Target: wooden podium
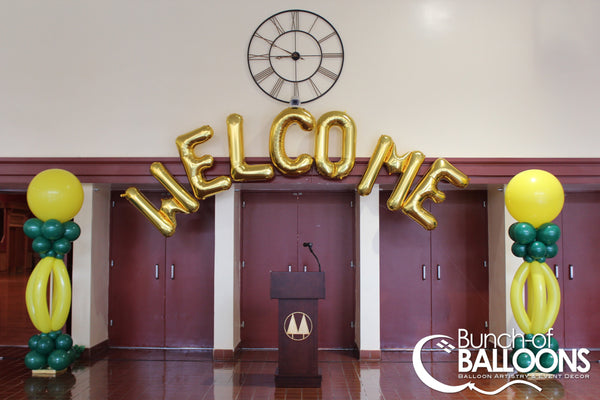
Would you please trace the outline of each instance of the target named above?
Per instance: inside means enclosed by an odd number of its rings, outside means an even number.
[[[325,281],[323,272],[271,272],[271,299],[279,299],[278,326],[278,340],[279,344],[278,361],[278,369],[275,375],[275,381],[276,387],[321,387],[321,378],[318,367],[318,299],[325,299]]]

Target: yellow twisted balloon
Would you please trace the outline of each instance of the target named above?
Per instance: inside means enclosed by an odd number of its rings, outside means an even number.
[[[524,333],[539,334],[537,333],[545,334],[554,323],[559,311],[560,305],[560,289],[557,281],[551,270],[546,263],[541,263],[534,261],[530,263],[525,262],[520,266],[516,273],[512,283],[510,292],[511,306],[516,321]],[[526,312],[523,297],[523,293],[525,282],[527,282],[528,306]]]
[[[67,270],[63,260],[52,257],[45,257],[35,267],[29,279],[26,289],[26,302],[28,313],[33,324],[41,332],[46,333],[61,329],[67,320],[71,302],[71,286]],[[51,272],[53,276],[52,312],[49,311],[46,294],[49,279]]]

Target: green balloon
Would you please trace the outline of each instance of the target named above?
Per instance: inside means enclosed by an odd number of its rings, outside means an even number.
[[[55,340],[58,336],[62,334],[62,331],[58,330],[56,331],[52,331],[48,333],[48,335],[51,339]]]
[[[71,349],[73,345],[73,341],[71,337],[67,334],[61,334],[61,335],[57,337],[55,341],[56,349],[64,350],[68,350],[67,351]]]
[[[28,369],[33,370],[42,369],[47,365],[45,356],[35,351],[30,351],[32,352],[27,353],[24,360],[25,361],[25,365]]]
[[[55,219],[49,219],[43,223],[41,230],[44,237],[50,240],[56,240],[61,238],[64,234],[64,229],[63,224],[59,221]]]
[[[527,245],[535,241],[536,235],[536,231],[534,227],[530,223],[524,222],[520,222],[516,224],[513,230],[514,234],[514,240],[519,243]]]
[[[43,223],[42,221],[36,218],[31,218],[26,221],[23,226],[23,230],[26,236],[30,238],[34,239],[42,234],[41,230]]]
[[[555,224],[551,223],[546,223],[537,228],[536,240],[540,241],[547,245],[551,245],[557,242],[560,237],[561,232],[559,227]]]
[[[58,349],[51,352],[49,356],[47,361],[49,367],[55,370],[62,370],[68,367],[71,363],[70,358],[68,354],[65,350]]]
[[[53,247],[52,248],[56,253],[58,255],[63,255],[68,253],[71,249],[71,242],[65,238],[64,237],[62,238],[57,240],[53,243]]]
[[[78,224],[72,221],[68,221],[63,224],[65,230],[64,237],[68,240],[72,242],[74,241],[80,236],[81,230]]]
[[[44,336],[39,338],[36,348],[36,350],[39,354],[46,355],[50,354],[55,348],[55,344],[53,339],[48,336]]]
[[[546,346],[546,336],[540,335],[535,335],[532,342],[530,347],[529,348],[535,353],[542,349]]]
[[[524,257],[527,253],[527,245],[521,244],[520,244],[516,242],[511,246],[511,250],[513,254],[517,257]]]
[[[40,335],[38,334],[31,336],[28,342],[28,345],[31,350],[35,350],[37,349],[37,345],[40,338]]]
[[[554,353],[545,353],[540,356],[539,361],[540,365],[545,368],[550,368],[554,364],[556,357],[557,359],[557,354],[553,352]],[[554,370],[549,373],[557,373],[558,371],[558,362]]]
[[[527,246],[527,255],[533,258],[534,259],[539,259],[546,256],[546,245],[543,243],[539,241],[534,241]]]
[[[555,257],[558,253],[558,248],[557,244],[553,244],[551,245],[547,245],[546,248],[546,256],[547,258],[551,258]]]
[[[528,263],[530,263],[534,261],[534,258],[530,257],[532,256],[526,255],[527,256],[523,257],[524,261]]]
[[[514,337],[513,345],[513,349],[516,350],[523,348],[525,348],[525,342],[523,336],[519,336],[521,335]]]
[[[550,337],[550,343],[549,348],[557,352],[559,348],[559,344],[558,341],[554,337]]]
[[[524,352],[521,352],[518,356],[516,360],[517,365],[522,369],[526,369],[530,366],[533,361],[531,357],[528,353]]]
[[[70,361],[70,363],[73,363],[76,359],[77,361],[78,356],[77,352],[74,348],[70,348],[72,349],[67,350],[67,353],[69,357]]]
[[[515,230],[515,229],[518,224],[518,222],[511,224],[508,230],[509,237],[514,241],[516,241]]]
[[[38,236],[33,240],[32,244],[32,248],[34,252],[42,254],[48,252],[52,247],[52,242],[43,236]]]

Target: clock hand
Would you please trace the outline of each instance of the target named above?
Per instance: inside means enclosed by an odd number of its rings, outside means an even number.
[[[290,54],[290,57],[293,53],[292,52],[281,47],[275,44],[274,41],[272,41],[264,37],[257,33],[256,32],[255,36],[266,41],[268,43],[273,47],[277,48],[286,52]]]

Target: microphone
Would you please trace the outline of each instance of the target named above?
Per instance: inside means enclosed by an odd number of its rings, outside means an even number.
[[[321,265],[319,260],[317,256],[314,252],[312,248],[313,244],[310,242],[304,242],[303,245],[303,247],[308,247],[309,249],[309,250],[315,258],[317,262],[319,268],[319,272],[321,272]]]

